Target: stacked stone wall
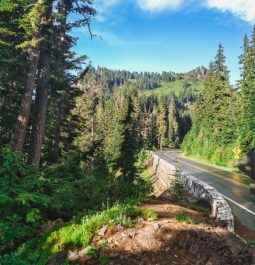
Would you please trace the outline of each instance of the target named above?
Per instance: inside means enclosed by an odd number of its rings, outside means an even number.
[[[218,222],[227,226],[228,230],[234,232],[234,218],[231,209],[228,204],[222,196],[216,189],[205,183],[201,181],[195,176],[188,175],[182,174],[181,179],[184,187],[187,192],[193,197],[197,199],[203,199],[210,203],[212,210],[211,216]],[[173,165],[166,161],[162,159],[153,152],[153,169],[156,179],[164,190],[168,190],[171,186],[172,181],[175,177],[176,173],[176,165]]]

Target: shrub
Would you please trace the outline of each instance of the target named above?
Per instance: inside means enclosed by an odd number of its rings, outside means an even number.
[[[3,265],[29,265],[31,264],[29,260],[22,259],[13,254],[12,255],[8,255],[0,256],[0,264]]]
[[[104,255],[100,256],[98,260],[99,260],[99,263],[103,265],[108,263],[110,259],[111,258],[107,255]]]
[[[61,218],[67,221],[78,215],[80,221],[84,215],[85,210],[97,210],[102,209],[102,205],[108,206],[113,205],[118,201],[123,202],[130,200],[137,201],[143,200],[147,197],[151,190],[151,183],[148,179],[148,174],[143,172],[143,167],[144,161],[147,157],[147,153],[143,150],[138,157],[138,161],[136,165],[137,174],[133,181],[128,181],[121,177],[116,179],[114,172],[110,173],[100,167],[100,170],[92,169],[89,170],[85,168],[78,154],[70,154],[67,158],[63,158],[59,163],[48,166],[40,171],[33,167],[29,166],[25,163],[25,157],[20,153],[12,152],[10,148],[6,147],[0,150],[0,175],[1,179],[0,186],[0,254],[5,254],[15,250],[21,244],[35,236],[35,232],[45,221]],[[60,229],[57,233],[62,233],[61,236],[66,245],[79,241],[75,239],[81,235],[73,228],[74,224],[71,222],[71,227],[64,229],[64,232]],[[115,221],[126,226],[131,226],[134,213],[133,209],[131,215],[118,213],[115,217]],[[90,237],[89,229],[84,236],[80,240],[82,245],[86,245]],[[59,245],[55,245],[57,252]]]
[[[149,219],[156,220],[158,217],[156,212],[152,209],[148,208],[149,209],[145,209],[143,212],[143,218],[145,219]]]
[[[176,215],[176,221],[180,223],[187,223],[188,221],[188,215],[185,213],[180,213]]]
[[[16,248],[18,244],[27,239],[31,238],[44,219],[44,210],[50,203],[50,198],[41,191],[44,185],[44,179],[40,178],[35,168],[25,164],[24,159],[21,153],[12,152],[10,148],[6,147],[0,150],[0,176],[1,180],[0,185],[0,232],[0,253],[5,253]]]
[[[174,177],[171,183],[170,190],[172,195],[174,196],[177,201],[181,201],[185,198],[185,194],[186,194],[185,190],[183,186],[181,178],[182,178],[182,174],[180,168],[180,166],[177,161],[176,168],[176,169]]]

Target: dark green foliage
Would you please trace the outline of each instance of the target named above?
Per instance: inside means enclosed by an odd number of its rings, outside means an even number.
[[[175,200],[180,202],[181,201],[185,199],[186,192],[182,183],[182,171],[180,169],[180,165],[177,161],[176,165],[176,169],[175,174],[173,177],[173,178],[170,189],[172,195],[174,196]]]
[[[168,121],[169,126],[168,131],[169,148],[178,148],[180,143],[180,120],[179,113],[177,109],[176,103],[176,99],[174,98],[172,98],[170,102],[169,108]]]
[[[255,64],[254,60],[255,54],[255,27],[252,34],[250,42],[246,35],[243,46],[243,55],[241,56],[242,72],[242,78],[240,82],[241,89],[240,94],[241,109],[240,114],[240,120],[239,124],[240,128],[240,134],[239,141],[242,151],[245,152],[255,147],[255,135],[254,131],[255,121],[255,107],[254,109],[255,103]]]
[[[214,162],[223,165],[234,160],[234,155],[232,150],[237,137],[237,117],[235,116],[236,106],[234,103],[236,98],[228,80],[228,71],[225,65],[225,57],[223,53],[223,47],[220,45],[215,61],[211,64],[204,82],[204,89],[200,95],[192,111],[192,128],[184,140],[182,148],[186,154],[196,155]]]
[[[151,91],[155,90],[156,88],[160,88],[165,85],[173,83],[176,81],[189,80],[183,82],[183,90],[181,91],[183,100],[192,100],[193,94],[189,87],[191,85],[189,81],[198,81],[203,79],[207,71],[206,67],[199,67],[187,73],[183,73],[167,72],[163,71],[162,73],[146,72],[133,72],[122,70],[112,70],[105,68],[99,67],[96,69],[93,67],[91,67],[90,75],[95,76],[96,79],[99,85],[106,91],[106,95],[108,96],[117,88],[127,83],[132,84],[140,90]]]
[[[72,219],[72,217],[89,209],[101,209],[102,205],[108,206],[113,204],[117,201],[124,201],[131,199],[134,201],[145,199],[150,192],[150,181],[142,176],[142,167],[148,155],[139,155],[139,161],[135,164],[136,172],[142,177],[136,177],[133,182],[127,181],[123,178],[116,178],[114,174],[110,174],[107,170],[88,170],[78,154],[69,154],[67,159],[64,159],[57,164],[46,168],[39,172],[33,167],[28,166],[24,163],[24,159],[21,153],[14,153],[8,148],[3,148],[0,153],[0,163],[1,161],[0,174],[1,179],[0,186],[0,203],[1,208],[0,215],[1,219],[0,224],[1,234],[0,243],[0,253],[5,253],[16,249],[19,244],[35,236],[35,232],[39,229],[40,225],[48,219],[53,220],[59,218],[66,220]]]
[[[15,1],[3,0],[0,4],[0,62],[1,66],[0,73],[0,145],[8,144],[10,142],[17,117],[20,102],[25,83],[23,78],[27,69],[25,65],[26,59],[25,54],[19,49],[17,49],[17,45],[24,41],[24,35],[25,33],[20,24],[21,22],[22,14],[28,1],[21,1],[13,0]]]
[[[48,196],[41,191],[44,185],[44,178],[38,178],[38,172],[32,167],[26,166],[23,156],[19,153],[14,153],[7,147],[0,150],[0,176],[1,180],[0,185],[0,209],[1,207],[0,216],[0,228],[1,232],[0,237],[0,252],[13,250],[17,245],[25,239],[33,236],[35,231],[45,218],[44,209],[49,206],[50,200]]]
[[[28,260],[18,257],[14,254],[10,254],[12,255],[8,255],[0,256],[0,264],[3,265],[11,265],[9,264],[16,265],[29,265],[31,264],[31,260],[30,259]]]
[[[241,79],[239,82],[239,89],[234,92],[229,84],[228,70],[225,64],[225,58],[222,45],[220,45],[214,62],[210,64],[209,70],[205,79],[204,88],[195,105],[192,112],[192,129],[185,138],[183,143],[182,148],[186,154],[194,155],[213,162],[217,164],[226,166],[230,165],[233,166],[241,157],[235,156],[233,151],[234,147],[240,147],[243,156],[251,149],[255,147],[255,136],[254,132],[255,120],[255,85],[255,66],[254,62],[255,52],[255,30],[254,28],[250,40],[246,34],[243,43],[243,52],[240,57],[241,71]]]
[[[180,223],[187,223],[189,218],[188,219],[188,215],[185,213],[180,213],[176,215],[176,221]]]
[[[98,259],[100,264],[104,264],[103,265],[108,263],[110,259],[111,258],[107,255],[103,255],[98,258],[100,259]]]

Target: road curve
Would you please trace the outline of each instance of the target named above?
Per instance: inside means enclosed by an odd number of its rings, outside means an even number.
[[[249,185],[251,182],[250,178],[240,174],[227,171],[211,166],[199,163],[181,156],[180,152],[174,151],[159,151],[155,153],[161,158],[173,164],[180,163],[180,167],[184,174],[191,175],[210,185],[216,189],[226,199],[234,214],[246,227],[255,231],[255,199],[250,196],[249,189]]]

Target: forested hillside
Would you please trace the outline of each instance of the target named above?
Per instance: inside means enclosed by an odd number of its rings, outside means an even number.
[[[136,88],[143,91],[147,94],[171,95],[170,94],[178,96],[182,102],[194,101],[199,93],[202,87],[204,79],[208,70],[204,67],[198,67],[190,72],[184,73],[167,72],[165,71],[161,73],[147,72],[135,72],[116,70],[112,70],[105,68],[98,67],[97,69],[91,66],[86,70],[89,70],[87,75],[94,76],[98,84],[104,89],[106,96],[112,93],[114,89],[122,85],[127,84],[131,85]]]
[[[133,218],[149,214],[136,207],[135,203],[145,200],[151,194],[151,184],[148,171],[143,167],[148,158],[148,150],[157,150],[182,148],[186,154],[199,156],[220,164],[233,163],[235,159],[232,149],[237,146],[244,153],[255,145],[255,102],[255,28],[251,38],[245,37],[240,62],[242,66],[242,78],[237,89],[233,89],[229,81],[229,72],[225,64],[225,58],[221,44],[215,58],[208,68],[199,67],[187,73],[164,72],[158,73],[113,70],[102,67],[96,68],[88,64],[88,55],[79,56],[73,51],[79,40],[72,35],[74,30],[82,27],[86,28],[93,41],[95,36],[91,27],[96,11],[91,0],[1,0],[0,5],[0,205],[0,264],[44,264],[50,256],[70,246],[75,247],[87,246],[93,235],[105,222],[130,226]],[[59,218],[67,223],[62,230],[53,231],[51,235],[40,231],[43,224]]]
[[[244,53],[240,56],[241,74],[241,80],[239,80],[237,88],[235,88],[230,84],[229,77],[229,71],[225,63],[226,60],[223,47],[219,45],[218,51],[216,56],[210,64],[208,72],[205,79],[204,86],[197,101],[192,110],[192,128],[186,137],[182,145],[182,149],[186,154],[196,156],[200,158],[208,160],[220,165],[229,166],[235,166],[236,163],[243,155],[254,147],[254,128],[255,122],[254,117],[254,92],[255,76],[254,72],[255,38],[255,27],[250,38],[245,34],[242,48]],[[234,153],[234,148],[240,151]]]
[[[172,72],[158,73],[119,71],[104,68],[84,67],[87,57],[83,56],[79,57],[72,51],[77,41],[71,34],[73,29],[85,26],[93,39],[90,23],[96,12],[90,0],[76,1],[51,1],[37,0],[33,1],[21,0],[13,1],[5,0],[0,3],[0,62],[1,66],[0,79],[0,175],[1,179],[0,186],[0,253],[9,255],[0,257],[2,264],[29,264],[33,262],[40,265],[51,254],[50,249],[44,249],[43,257],[36,252],[37,245],[28,241],[34,237],[43,223],[59,218],[69,222],[74,216],[87,216],[85,212],[103,209],[111,206],[115,203],[129,200],[138,201],[146,198],[150,191],[150,184],[142,167],[147,157],[145,150],[152,150],[178,148],[191,125],[189,106],[193,104],[197,97],[207,70],[203,66],[183,75]]]

